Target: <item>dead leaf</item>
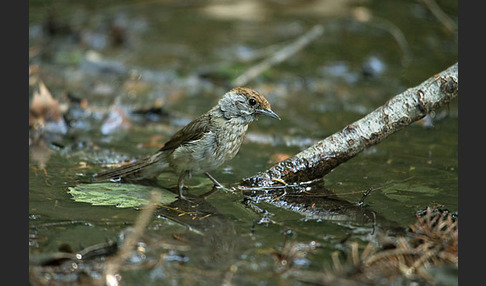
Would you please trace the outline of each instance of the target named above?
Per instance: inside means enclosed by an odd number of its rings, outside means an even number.
[[[44,129],[47,123],[55,123],[48,126],[52,127],[56,127],[49,131],[62,133],[66,133],[66,126],[62,115],[62,111],[59,104],[58,100],[54,99],[44,83],[40,81],[38,90],[34,91],[32,100],[31,105],[29,111],[29,128],[36,130]]]

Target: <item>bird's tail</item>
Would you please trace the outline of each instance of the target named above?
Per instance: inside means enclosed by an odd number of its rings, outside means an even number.
[[[167,169],[168,165],[166,158],[166,154],[163,152],[158,152],[155,154],[128,164],[112,169],[104,171],[98,173],[93,176],[93,182],[97,182],[113,180],[124,178],[132,180],[151,179],[156,177],[166,169]]]

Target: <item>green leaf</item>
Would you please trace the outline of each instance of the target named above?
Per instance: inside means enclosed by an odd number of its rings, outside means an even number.
[[[132,184],[108,183],[94,183],[92,184],[81,184],[73,187],[69,187],[68,193],[70,193],[75,201],[89,203],[93,205],[97,205],[114,206],[122,208],[136,207],[145,205],[149,202],[152,190],[156,190],[162,193],[160,204],[167,204],[171,203],[177,199],[177,195],[169,191],[164,189]]]

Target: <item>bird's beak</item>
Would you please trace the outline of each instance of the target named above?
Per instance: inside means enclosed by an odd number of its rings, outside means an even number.
[[[275,119],[281,120],[281,118],[274,112],[270,109],[260,109],[257,111],[261,114],[266,115]]]

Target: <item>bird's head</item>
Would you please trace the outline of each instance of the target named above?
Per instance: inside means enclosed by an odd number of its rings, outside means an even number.
[[[239,117],[244,120],[250,122],[256,119],[261,114],[280,120],[280,117],[276,113],[272,111],[269,102],[259,93],[255,90],[243,87],[238,87],[226,92],[218,104],[223,116],[228,119]]]

